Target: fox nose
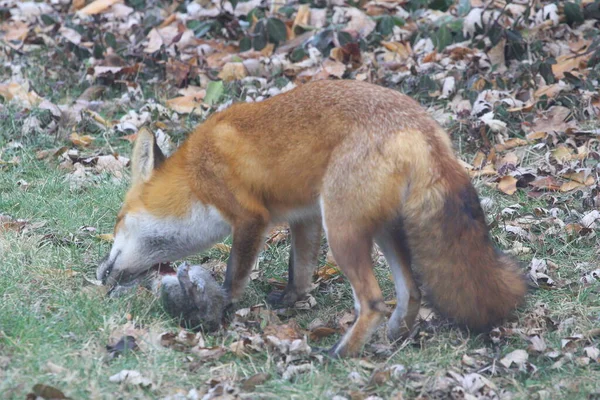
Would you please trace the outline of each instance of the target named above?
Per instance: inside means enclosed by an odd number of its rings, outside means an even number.
[[[109,257],[110,256],[106,256],[105,258],[100,261],[97,272],[97,279],[101,281],[103,285],[106,285],[108,278],[112,272],[114,266],[114,262],[110,262]]]
[[[110,253],[101,260],[98,267],[97,272],[97,279],[101,281],[104,286],[109,282],[109,277],[111,278],[110,281],[113,281],[112,284],[118,283],[118,279],[113,279],[116,277],[111,277],[115,263],[121,252],[119,251],[116,255],[111,261],[110,257]]]

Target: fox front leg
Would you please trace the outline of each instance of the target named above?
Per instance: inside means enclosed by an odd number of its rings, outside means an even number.
[[[283,291],[274,291],[268,295],[267,301],[271,304],[277,306],[293,306],[297,301],[302,300],[311,288],[313,273],[317,265],[317,261],[322,232],[321,218],[320,217],[290,223],[291,239],[291,247],[288,268],[288,283],[286,287]]]
[[[264,219],[258,217],[243,222],[233,227],[233,235],[232,246],[227,264],[224,287],[228,297],[229,303],[235,303],[242,295],[246,286],[250,272],[257,259],[263,240],[263,235],[266,229],[267,223]]]

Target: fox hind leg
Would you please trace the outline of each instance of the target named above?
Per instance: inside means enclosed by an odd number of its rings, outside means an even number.
[[[327,238],[334,257],[338,265],[351,284],[355,300],[355,307],[357,315],[357,319],[351,328],[331,350],[332,355],[342,357],[358,355],[366,341],[384,318],[385,306],[380,288],[372,269],[371,251],[373,242],[372,237],[367,234],[349,231],[347,226],[336,226],[332,224],[327,224]]]
[[[413,327],[420,308],[421,298],[421,293],[411,271],[411,261],[410,254],[405,235],[401,225],[397,225],[392,228],[385,230],[382,234],[378,235],[376,241],[382,251],[391,270],[394,281],[397,301],[397,305],[388,322],[387,331],[389,341],[395,341],[408,334]]]

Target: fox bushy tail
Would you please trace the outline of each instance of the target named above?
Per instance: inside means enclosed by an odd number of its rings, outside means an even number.
[[[468,177],[463,171],[457,169],[430,187],[420,196],[412,199],[412,205],[404,215],[404,223],[409,243],[412,263],[424,287],[427,298],[441,314],[474,331],[484,331],[503,321],[522,303],[527,289],[523,273],[517,262],[494,247],[477,194]]]

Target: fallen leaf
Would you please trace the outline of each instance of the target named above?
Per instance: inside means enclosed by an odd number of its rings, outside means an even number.
[[[195,355],[202,361],[216,360],[220,358],[227,353],[227,349],[220,346],[208,347],[203,347],[197,346],[193,348],[192,347],[191,352]]]
[[[217,244],[213,246],[213,248],[223,253],[228,254],[229,254],[231,250],[231,246],[227,244],[223,243],[217,243]]]
[[[346,70],[346,66],[342,63],[338,61],[328,59],[323,62],[323,68],[330,76],[334,76],[338,78],[342,78]]]
[[[98,172],[107,172],[111,174],[115,177],[119,179],[123,177],[123,172],[129,164],[129,160],[128,158],[116,155],[103,155],[96,158],[95,170]]]
[[[552,65],[552,71],[556,78],[560,79],[564,78],[566,72],[570,72],[576,69],[585,69],[588,61],[592,54],[588,51],[587,54],[579,55],[568,54],[562,55],[556,58],[556,63]]]
[[[271,374],[267,373],[258,373],[246,379],[242,385],[242,389],[245,391],[253,391],[257,387],[255,386],[261,385],[268,381],[271,377]]]
[[[104,241],[109,242],[113,242],[114,240],[114,234],[110,233],[106,233],[108,234],[101,234],[97,235],[98,238]]]
[[[536,335],[529,338],[530,344],[527,350],[531,353],[542,353],[546,350],[547,346],[543,338],[544,337],[538,336],[540,335]]]
[[[563,192],[567,192],[578,189],[584,188],[585,186],[584,184],[574,181],[570,181],[563,183],[560,187],[560,191]]]
[[[68,369],[56,364],[51,361],[48,361],[45,366],[45,368],[49,373],[56,374],[60,374],[64,373],[68,371]]]
[[[248,75],[248,73],[243,63],[241,62],[229,62],[224,64],[221,71],[218,75],[219,78],[226,82],[242,79]]]
[[[178,113],[183,114],[194,114],[201,115],[202,112],[201,107],[203,104],[202,98],[203,98],[201,94],[193,94],[191,95],[183,96],[170,99],[166,101],[166,106],[170,109]]]
[[[545,190],[556,191],[560,190],[561,185],[554,177],[550,176],[545,176],[547,177],[542,177],[538,178],[528,184],[539,190]]]
[[[272,336],[282,340],[289,340],[300,339],[303,337],[303,333],[301,332],[300,327],[296,321],[292,319],[287,324],[277,325],[269,325],[265,327],[264,332],[265,335]]]
[[[572,159],[573,155],[573,152],[566,146],[559,146],[554,149],[551,152],[553,156],[558,162],[563,163],[564,163]]]
[[[529,357],[528,353],[525,350],[519,349],[508,354],[500,360],[500,363],[507,368],[510,368],[513,364],[519,367],[523,367],[527,361]]]
[[[43,99],[33,91],[29,91],[28,85],[22,85],[18,83],[12,83],[4,84],[0,84],[0,95],[8,102],[12,100],[16,100],[20,102],[21,106],[27,108],[31,108],[37,105],[43,101]]]
[[[304,310],[308,310],[313,308],[317,305],[317,301],[316,300],[312,295],[308,294],[303,299],[298,301],[294,304],[294,308],[297,309]]]
[[[527,141],[519,138],[513,138],[506,140],[504,143],[500,144],[496,144],[494,147],[496,151],[500,152],[508,150],[517,147],[523,146],[527,144]]]
[[[310,340],[315,341],[319,341],[323,338],[333,335],[337,333],[337,330],[333,328],[325,327],[317,327],[310,332],[310,337],[309,335]]]
[[[78,12],[84,15],[93,15],[101,13],[108,9],[114,4],[123,2],[123,0],[95,0],[83,8],[81,8]]]
[[[42,384],[37,384],[33,386],[32,391],[33,398],[39,397],[46,400],[65,399],[69,399],[62,391],[54,387],[48,385]],[[27,398],[29,399],[29,394]]]
[[[87,135],[80,136],[80,135],[76,133],[72,133],[69,138],[74,145],[78,146],[87,147],[96,139],[91,136]]]
[[[153,385],[152,381],[148,378],[144,377],[139,371],[133,370],[123,370],[118,373],[110,377],[108,381],[115,383],[122,383],[135,386],[152,387]]]
[[[346,26],[345,30],[352,31],[356,32],[363,37],[367,37],[376,27],[376,22],[369,17],[364,13],[357,8],[352,7],[345,9],[345,17],[350,19],[349,23]]]
[[[131,336],[124,336],[119,339],[119,341],[112,345],[107,345],[106,348],[110,359],[117,357],[124,353],[136,350],[138,347],[135,338]]]
[[[312,364],[303,364],[299,365],[289,365],[286,369],[282,375],[282,379],[289,381],[293,378],[301,374],[309,372],[313,370],[314,368]]]
[[[517,190],[516,183],[517,185],[518,180],[515,178],[511,176],[505,176],[500,179],[500,181],[498,184],[498,189],[502,191],[504,193],[510,195],[514,194]]]
[[[0,214],[0,231],[5,231],[9,230],[19,232],[23,230],[28,223],[25,219],[15,219],[9,216],[4,214]]]
[[[338,321],[338,325],[341,329],[341,333],[345,333],[354,323],[355,319],[355,316],[353,312],[347,312],[342,315],[342,316]]]
[[[204,347],[204,340],[201,333],[194,334],[194,333],[185,330],[181,330],[177,333],[167,332],[160,335],[160,342],[161,346],[171,348],[178,351],[185,351],[195,346]]]
[[[600,362],[600,351],[597,347],[593,346],[589,346],[584,348],[584,351],[587,357],[588,357],[596,362]]]

